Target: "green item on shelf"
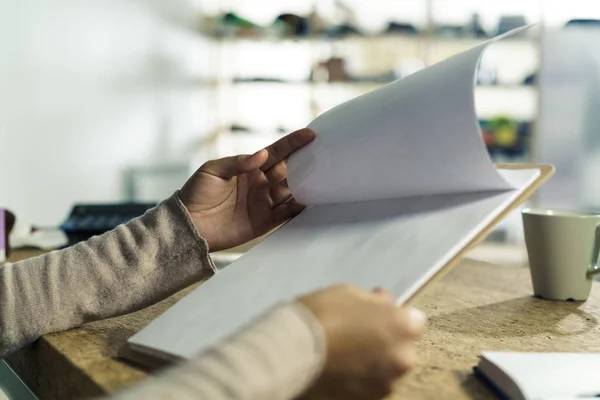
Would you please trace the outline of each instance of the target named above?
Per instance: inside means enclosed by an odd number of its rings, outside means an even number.
[[[492,118],[489,122],[489,129],[493,132],[495,140],[494,141],[497,146],[503,148],[510,148],[516,145],[519,138],[518,129],[518,125],[516,121],[508,117],[502,116]]]
[[[232,25],[241,28],[251,29],[253,28],[258,29],[262,27],[246,19],[241,17],[234,13],[230,12],[222,15],[222,22],[227,25]]]

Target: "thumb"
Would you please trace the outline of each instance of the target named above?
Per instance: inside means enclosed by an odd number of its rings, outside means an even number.
[[[242,155],[227,157],[209,161],[201,167],[201,171],[211,174],[224,179],[228,179],[260,168],[266,161],[268,157],[266,150],[262,150],[252,155]]]

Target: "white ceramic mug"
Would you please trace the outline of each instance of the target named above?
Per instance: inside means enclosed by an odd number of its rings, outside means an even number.
[[[584,301],[588,298],[591,289],[594,276],[600,274],[599,258],[600,254],[600,214],[589,213],[582,211],[563,211],[547,209],[526,209],[522,211],[524,227],[525,238],[529,259],[532,282],[535,295],[546,299]]]

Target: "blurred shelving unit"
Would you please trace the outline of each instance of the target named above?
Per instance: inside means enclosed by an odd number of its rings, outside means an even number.
[[[498,162],[525,162],[535,160],[539,139],[541,100],[538,87],[542,44],[541,31],[546,27],[563,27],[573,18],[600,18],[600,7],[587,0],[571,0],[565,3],[548,0],[485,2],[473,0],[262,0],[255,2],[236,0],[194,0],[198,6],[198,21],[195,33],[202,43],[201,49],[191,52],[190,70],[201,63],[201,75],[186,84],[203,91],[203,101],[189,101],[205,123],[192,143],[181,141],[191,159],[182,161],[195,167],[207,159],[254,151],[297,128],[305,126],[318,115],[339,104],[474,46],[509,29],[528,23],[542,23],[524,34],[493,43],[482,58],[475,91],[475,101],[483,137],[493,159]],[[505,223],[518,229],[497,230],[496,237],[517,241],[520,235],[520,216],[516,212]],[[280,16],[299,25],[307,21],[310,28],[296,34],[283,33]],[[164,176],[171,177],[172,166],[166,164]]]
[[[527,18],[517,16],[519,7],[504,17],[500,14],[484,29],[478,19],[479,8],[465,9],[453,14],[462,16],[462,24],[444,21],[437,9],[448,4],[439,0],[411,0],[404,2],[389,0],[372,1],[368,7],[364,1],[291,1],[254,3],[261,13],[245,17],[251,11],[242,1],[210,1],[210,15],[203,15],[203,21],[213,21],[200,27],[210,45],[212,73],[210,87],[218,109],[217,127],[206,143],[213,147],[206,157],[223,156],[239,152],[251,152],[291,130],[304,126],[318,115],[339,104],[474,46],[495,35],[505,21],[516,23]],[[480,120],[491,121],[496,119],[513,120],[513,136],[529,135],[537,114],[537,89],[531,79],[537,71],[539,62],[539,39],[536,31],[493,44],[482,59],[479,84],[474,95]],[[330,23],[330,31],[338,25],[351,32],[347,34],[312,34],[308,29],[300,35],[283,35],[274,28],[276,19],[286,13],[292,21],[308,23],[316,15]],[[490,154],[504,162],[508,158],[525,161],[529,153],[526,148],[504,154],[497,149]],[[529,143],[528,139],[518,138],[520,145]],[[487,144],[495,133],[488,132]],[[225,15],[229,22],[224,29],[223,24]],[[366,25],[362,14],[369,14]],[[336,20],[336,13],[346,16]],[[527,129],[514,128],[525,124]],[[458,8],[462,0],[455,0]]]
[[[211,150],[205,154],[207,158],[253,152],[292,130],[305,126],[318,115],[337,105],[472,47],[505,30],[530,22],[537,22],[541,13],[540,4],[523,6],[523,2],[509,0],[494,13],[488,13],[490,6],[467,0],[408,0],[400,2],[392,0],[373,0],[267,1],[253,4],[253,9],[240,0],[211,1],[213,27],[203,32],[210,44],[213,75],[210,80],[218,114],[217,126],[207,142]],[[537,115],[538,93],[534,78],[539,68],[539,34],[535,29],[525,34],[495,43],[485,52],[478,72],[475,102],[485,141],[493,158],[500,162],[524,162],[530,160],[530,138]],[[272,28],[277,17],[287,13],[293,21],[310,21],[315,15],[350,32],[342,35],[314,34],[308,31],[301,35],[277,35]],[[491,238],[518,242],[520,235],[520,222],[516,213]],[[226,15],[245,27],[238,29],[230,27],[215,34],[214,18],[223,20]],[[246,17],[256,23],[253,29],[248,29]]]

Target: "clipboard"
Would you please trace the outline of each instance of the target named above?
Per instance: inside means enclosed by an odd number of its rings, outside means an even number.
[[[380,283],[387,281],[410,286],[400,303],[409,304],[432,283],[445,275],[462,259],[466,252],[483,240],[503,218],[531,196],[555,172],[552,165],[523,164],[507,165],[502,164],[495,167],[507,170],[540,170],[527,183],[520,186],[517,193],[511,192],[492,194],[471,193],[468,201],[460,200],[448,205],[446,196],[441,202],[445,207],[409,211],[386,226],[390,231],[382,234],[377,223],[375,229],[371,223],[332,227],[320,219],[332,213],[332,209],[325,209],[311,216],[312,221],[321,224],[322,232],[302,231],[306,218],[301,221],[294,219],[284,227],[285,234],[273,235],[230,266],[189,294],[172,308],[130,339],[120,353],[122,357],[141,364],[155,366],[181,359],[205,350],[217,341],[237,332],[279,302],[307,293],[342,282],[354,284],[359,281],[362,287],[372,287],[367,281]],[[408,238],[421,248],[416,249],[406,242],[403,247],[383,245],[388,253],[379,260],[387,260],[388,264],[379,264],[375,261],[359,270],[355,266],[343,264],[353,258],[363,263],[365,258],[350,254],[334,268],[328,268],[315,257],[312,265],[304,264],[300,257],[290,258],[290,249],[300,242],[294,242],[294,237],[308,243],[318,243],[318,234],[326,238],[332,228],[341,235],[348,229],[360,232],[371,229],[382,239],[399,243]],[[467,229],[470,233],[463,241],[455,242],[454,249],[441,259],[436,258],[437,267],[428,264],[427,257],[437,257],[447,248],[435,240],[446,237],[447,243],[461,237]],[[390,252],[401,256],[400,267],[390,264]],[[448,225],[438,233],[431,230],[446,223],[465,222],[464,226]],[[434,250],[423,243],[429,240],[442,246]],[[490,203],[494,206],[494,214],[486,214]],[[420,202],[410,198],[409,203],[420,207]],[[419,235],[409,237],[416,225]],[[264,262],[265,250],[269,255],[269,262]],[[180,327],[175,333],[171,328],[176,325]],[[181,332],[192,332],[181,337]],[[397,233],[401,236],[384,236]],[[353,208],[361,206],[354,202]],[[366,207],[367,212],[374,207]],[[338,204],[331,207],[343,207]]]
[[[553,173],[553,167],[546,165],[497,165],[501,173],[496,172],[480,136],[474,104],[474,74],[487,44],[522,31],[525,27],[476,46],[424,70],[330,109],[308,125],[318,134],[315,144],[291,155],[287,168],[288,184],[297,201],[312,205],[179,302],[127,342],[131,349],[168,360],[190,358],[239,332],[278,304],[337,284],[351,284],[368,290],[378,287],[388,288],[399,304],[406,304],[452,268],[469,249],[484,239],[503,218],[531,195]]]

